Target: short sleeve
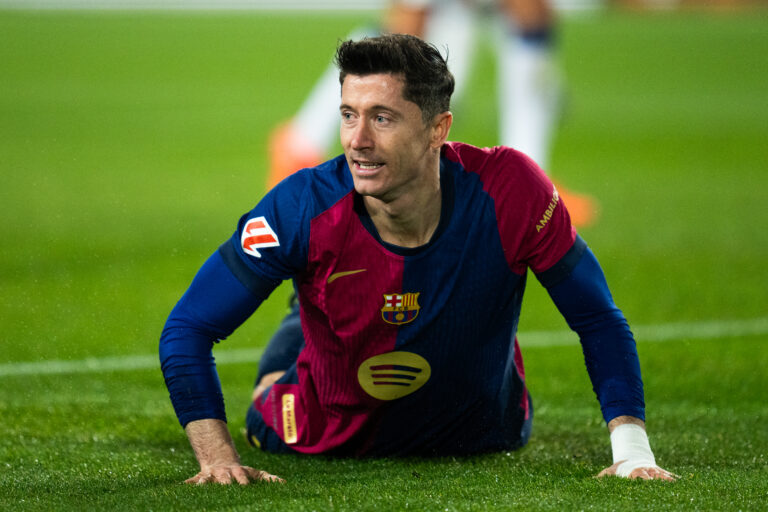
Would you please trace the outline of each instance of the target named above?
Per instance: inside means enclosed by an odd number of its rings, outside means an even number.
[[[531,195],[529,220],[526,226],[526,233],[521,252],[527,265],[534,273],[538,274],[550,269],[561,260],[573,245],[576,238],[576,231],[571,223],[569,214],[556,187],[542,171],[537,167],[534,171],[531,178]]]
[[[522,275],[528,267],[535,273],[546,271],[558,262],[572,247],[576,238],[576,232],[571,224],[570,217],[555,186],[533,160],[522,153],[507,147],[499,147],[484,151],[486,157],[478,167],[484,188],[494,201],[499,232],[507,260],[512,270]]]

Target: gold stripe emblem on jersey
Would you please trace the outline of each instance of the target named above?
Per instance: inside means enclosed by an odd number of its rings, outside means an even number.
[[[404,397],[420,389],[429,379],[431,375],[431,368],[427,360],[418,354],[402,351],[397,351],[377,355],[366,360],[358,367],[358,381],[363,390],[371,396],[380,400],[392,400]]]

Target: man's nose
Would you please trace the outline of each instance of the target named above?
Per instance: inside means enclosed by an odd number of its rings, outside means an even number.
[[[353,129],[350,140],[352,148],[358,150],[371,148],[373,145],[373,141],[371,129],[368,122],[361,120]]]

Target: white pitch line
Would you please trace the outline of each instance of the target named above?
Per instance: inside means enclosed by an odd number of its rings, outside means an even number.
[[[67,374],[72,373],[93,373],[115,371],[150,369],[155,368],[159,370],[160,366],[158,354],[149,355],[120,356],[97,358],[89,358],[81,360],[47,360],[32,362],[4,363],[0,365],[0,376]],[[213,352],[217,364],[228,364],[242,362],[258,362],[263,350],[259,348],[241,349],[217,350]]]
[[[638,342],[659,342],[677,340],[714,339],[724,337],[757,336],[768,334],[768,316],[753,319],[671,323],[643,326],[636,326],[632,329]],[[32,362],[15,362],[0,364],[0,377],[12,376],[90,373],[159,368],[158,355],[120,356],[74,360],[48,360]],[[578,344],[577,334],[567,330],[555,331],[529,331],[518,334],[522,348],[574,345]],[[213,350],[217,365],[239,363],[256,363],[264,350],[257,348],[251,349],[231,349]]]
[[[674,340],[712,339],[726,337],[751,336],[768,334],[768,316],[759,318],[736,320],[720,320],[670,323],[644,326],[630,326],[637,342],[660,342]],[[566,330],[558,331],[537,331],[521,332],[518,337],[522,347],[542,347],[578,344],[578,336],[572,331]]]

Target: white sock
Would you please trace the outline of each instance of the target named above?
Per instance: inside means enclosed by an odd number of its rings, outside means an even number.
[[[561,77],[554,58],[551,45],[546,42],[529,42],[512,33],[507,25],[501,30],[500,41],[497,49],[500,138],[501,143],[526,153],[546,171],[549,165],[550,145],[559,112]]]
[[[460,101],[467,84],[475,48],[476,10],[467,5],[464,0],[449,0],[442,2],[435,2],[431,8],[425,30],[425,39],[436,47],[444,57],[447,56],[448,66],[454,77],[456,83],[452,101]]]

